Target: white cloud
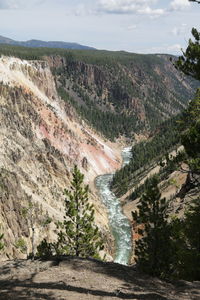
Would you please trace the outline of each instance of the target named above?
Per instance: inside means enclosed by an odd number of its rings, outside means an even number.
[[[83,4],[78,5],[75,9],[74,12],[74,14],[77,16],[84,16],[90,14],[90,10]],[[71,14],[71,11],[69,11],[69,14]]]
[[[0,9],[15,9],[19,7],[19,2],[21,1],[9,0],[0,0]]]
[[[27,0],[29,1],[25,0],[0,0],[0,9],[15,9],[26,8],[31,7],[35,5],[39,5],[45,2],[45,0]]]
[[[172,45],[168,45],[166,49],[168,53],[180,53],[182,48],[184,48],[179,44],[176,44]]]
[[[155,9],[150,7],[150,5],[154,4],[158,1],[154,0],[99,0],[99,11],[104,13],[117,14],[140,14],[152,16],[160,16],[164,14],[164,9],[155,8]]]
[[[138,11],[139,14],[149,15],[152,18],[156,18],[161,16],[165,14],[165,11],[162,9],[152,9],[148,6],[139,10]]]
[[[181,53],[181,49],[183,48],[180,44],[166,45],[168,44],[164,45],[163,45],[159,47],[153,47],[144,49],[146,50],[142,49],[141,49],[136,52],[141,53],[153,53],[153,54],[157,53],[172,54],[176,54],[180,55]]]
[[[186,28],[187,24],[181,24],[181,26],[175,27],[171,30],[171,33],[175,36],[179,36],[184,34],[185,32],[186,34]]]
[[[187,7],[191,7],[190,6],[189,0],[173,0],[170,4],[170,10],[175,11],[179,11],[189,8]]]
[[[137,27],[137,25],[136,24],[132,24],[133,25],[129,25],[127,28],[127,30],[131,31],[136,29]]]

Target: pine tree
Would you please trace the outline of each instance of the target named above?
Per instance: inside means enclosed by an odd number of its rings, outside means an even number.
[[[61,230],[59,230],[56,242],[50,243],[45,239],[43,240],[37,248],[37,256],[45,258],[48,258],[54,255],[60,256],[61,255],[69,255],[81,257],[92,257],[99,258],[99,251],[104,249],[103,243],[98,227],[94,223],[94,209],[93,205],[89,203],[88,194],[89,190],[88,185],[84,185],[84,176],[75,165],[73,172],[73,178],[71,182],[71,186],[69,189],[65,189],[64,194],[66,196],[65,203],[65,214],[63,222],[57,222],[57,228]]]
[[[88,193],[88,186],[83,184],[84,176],[75,165],[73,172],[73,179],[71,182],[71,188],[65,190],[66,199],[65,200],[65,218],[64,223],[65,234],[68,241],[66,248],[67,252],[71,255],[86,257],[92,256],[93,257],[98,256],[98,251],[103,249],[103,243],[100,237],[98,227],[94,223],[94,208],[92,204],[89,204]]]
[[[148,186],[140,200],[140,204],[138,206],[138,211],[132,212],[133,218],[137,225],[142,225],[142,229],[137,230],[141,237],[136,243],[135,253],[137,258],[136,259],[139,268],[143,271],[154,276],[165,277],[169,274],[170,268],[170,228],[167,221],[168,216],[167,211],[168,205],[165,198],[161,198],[161,194],[159,190],[157,185],[158,181],[156,177],[152,177],[151,181],[149,182]]]
[[[199,198],[192,200],[189,206],[185,212],[184,217],[180,219],[176,217],[172,219],[171,223],[172,235],[173,255],[173,259],[172,266],[174,271],[173,273],[173,277],[181,279],[190,280],[200,280],[200,199]]]
[[[190,280],[200,280],[200,199],[196,199],[191,202],[189,207],[185,214],[184,225],[184,230],[186,243],[187,247],[187,251],[185,251],[185,255],[184,259],[185,263],[185,267],[183,275],[183,278]]]
[[[189,164],[192,173],[195,173],[200,174],[200,120],[200,89],[198,89],[196,93],[195,97],[190,103],[188,108],[185,112],[182,118],[181,123],[183,130],[181,139],[187,154],[188,154],[189,158],[188,164]]]
[[[193,40],[189,39],[188,45],[186,50],[184,52],[183,50],[183,55],[179,57],[175,64],[176,68],[177,68],[187,75],[188,75],[198,80],[200,80],[200,67],[199,69],[200,61],[200,33],[197,29],[193,28],[192,29],[191,33],[192,31]]]

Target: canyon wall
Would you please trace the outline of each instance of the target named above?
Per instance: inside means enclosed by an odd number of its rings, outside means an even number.
[[[110,239],[107,214],[105,209],[96,193],[93,182],[96,176],[113,171],[120,166],[120,160],[119,149],[113,144],[100,137],[82,121],[78,117],[70,104],[63,101],[57,94],[55,83],[49,64],[45,61],[29,61],[3,56],[0,59],[0,221],[1,227],[0,231],[4,233],[5,248],[3,258],[24,257],[31,252],[31,228],[34,222],[36,244],[45,237],[51,240],[54,238],[54,224],[47,225],[49,218],[55,220],[62,220],[64,213],[64,202],[63,189],[70,186],[71,172],[75,163],[85,175],[85,181],[90,187],[90,198],[96,209],[96,222],[107,239]]]

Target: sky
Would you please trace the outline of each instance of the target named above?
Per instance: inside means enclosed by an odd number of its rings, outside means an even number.
[[[74,42],[100,49],[115,50],[121,50],[138,53],[168,53],[177,55],[181,54],[181,50],[186,48],[188,40],[191,36],[191,29],[194,27],[200,30],[200,4],[194,3],[187,0],[82,0],[0,0],[0,35],[17,40],[23,41],[31,39],[40,39],[46,41],[57,41]]]

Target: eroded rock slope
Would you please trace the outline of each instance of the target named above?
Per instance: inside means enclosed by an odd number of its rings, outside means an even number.
[[[69,186],[71,171],[75,163],[85,175],[85,181],[91,185],[91,197],[96,209],[96,221],[104,233],[108,234],[108,224],[106,212],[99,199],[95,194],[92,182],[96,176],[108,172],[114,171],[120,164],[119,156],[114,144],[106,142],[99,137],[78,118],[73,109],[58,96],[53,76],[47,61],[31,61],[21,60],[17,58],[2,56],[0,60],[0,221],[6,244],[4,258],[20,257],[31,251],[31,222],[34,223],[36,234],[36,243],[44,237],[52,239],[51,226],[44,226],[48,218],[55,220],[61,220],[64,212],[63,206],[64,202],[63,189]],[[22,239],[25,241],[24,247]]]

